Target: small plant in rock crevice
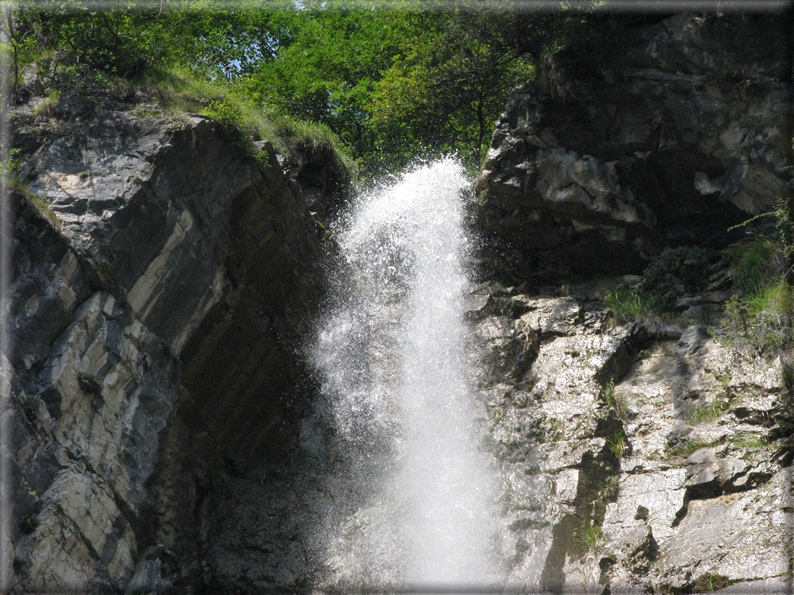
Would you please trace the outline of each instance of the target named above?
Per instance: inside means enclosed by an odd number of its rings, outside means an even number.
[[[610,475],[604,484],[602,491],[603,498],[608,501],[615,501],[619,492],[620,475]]]
[[[686,422],[691,425],[695,425],[712,421],[718,418],[729,410],[730,406],[729,402],[720,399],[716,399],[707,404],[695,406],[686,413],[685,418]]]
[[[617,394],[616,392],[614,379],[610,379],[604,386],[602,393],[602,399],[610,415],[622,421],[626,421],[629,416],[629,411],[628,404],[625,399]]]
[[[715,591],[725,588],[733,583],[727,576],[714,573],[708,573],[698,576],[688,593],[703,593]]]
[[[601,542],[604,538],[603,529],[601,525],[594,521],[584,525],[576,532],[576,537],[579,543],[588,551],[592,552],[596,550]]]
[[[614,456],[618,458],[621,458],[627,449],[628,445],[625,434],[622,430],[618,430],[610,436],[606,437],[606,443],[607,447]]]
[[[97,395],[101,395],[103,384],[101,380],[95,375],[85,372],[79,372],[77,378],[78,384],[82,390],[90,394]]]
[[[710,448],[721,444],[721,440],[717,439],[713,440],[695,439],[694,440],[686,439],[669,449],[669,453],[673,456],[680,456],[687,457],[699,450],[705,448]]]

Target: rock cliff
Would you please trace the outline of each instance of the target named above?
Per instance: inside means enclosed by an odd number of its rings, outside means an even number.
[[[477,185],[481,198],[477,218],[486,235],[486,262],[512,284],[532,279],[553,280],[571,276],[636,273],[665,247],[689,245],[724,247],[731,239],[728,228],[774,206],[775,197],[784,196],[791,177],[791,52],[788,20],[785,15],[737,17],[678,15],[648,26],[644,19],[611,17],[595,35],[560,53],[539,80],[516,89],[499,121]]]
[[[324,250],[301,189],[301,176],[310,178],[313,200],[335,200],[322,169],[336,166],[329,155],[292,155],[294,180],[284,173],[270,142],[249,143],[209,118],[195,114],[172,118],[132,97],[107,94],[87,99],[74,93],[61,98],[54,113],[34,115],[29,104],[14,111],[13,124],[26,191],[12,195],[14,237],[11,315],[13,385],[15,520],[17,589],[118,592],[212,583],[212,570],[203,558],[216,511],[213,503],[231,477],[256,469],[260,476],[292,450],[301,413],[308,400],[296,338],[303,317],[318,301],[323,285],[316,269]]]
[[[713,591],[732,585],[724,593],[789,592],[793,541],[791,463],[787,439],[790,425],[791,363],[782,358],[741,357],[698,324],[618,324],[611,322],[595,287],[580,287],[569,296],[532,296],[487,285],[479,290],[483,305],[469,313],[484,358],[502,361],[502,371],[479,379],[489,411],[491,444],[498,454],[502,484],[502,554],[509,563],[508,586],[555,593],[685,593]]]
[[[500,462],[503,485],[503,556],[510,561],[508,584],[520,589],[527,584],[542,592],[598,593],[789,592],[792,566],[790,421],[791,354],[763,355],[738,351],[720,335],[719,311],[736,288],[718,251],[738,238],[729,228],[771,208],[791,191],[791,78],[790,23],[786,15],[757,17],[680,15],[669,18],[613,18],[592,38],[559,54],[537,81],[517,88],[496,126],[493,142],[476,185],[475,219],[485,235],[482,247],[483,271],[513,287],[486,284],[478,290],[481,305],[469,313],[483,360],[494,363],[479,381],[490,412],[490,437]],[[679,312],[665,321],[651,317],[619,324],[604,307],[607,291],[620,283],[646,286],[660,255],[685,254],[694,247],[705,258],[697,280],[673,282],[677,289],[667,296]]]

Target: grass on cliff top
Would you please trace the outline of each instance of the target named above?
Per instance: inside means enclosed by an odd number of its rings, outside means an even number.
[[[358,167],[338,137],[328,128],[321,124],[303,121],[287,116],[265,113],[262,109],[232,92],[229,88],[199,79],[187,71],[179,69],[151,69],[145,78],[139,83],[140,87],[156,91],[159,104],[169,112],[177,115],[186,112],[202,113],[239,130],[246,138],[270,140],[277,153],[288,155],[301,146],[326,147],[332,150],[355,180]]]

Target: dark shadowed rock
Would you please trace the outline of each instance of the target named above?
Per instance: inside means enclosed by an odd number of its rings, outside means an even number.
[[[479,198],[477,217],[488,238],[483,254],[507,280],[515,284],[532,277],[551,278],[636,273],[665,247],[688,245],[719,247],[731,240],[727,228],[773,207],[777,197],[784,196],[791,177],[791,103],[788,22],[786,17],[756,17],[679,15],[645,28],[622,26],[616,18],[592,45],[574,46],[557,57],[551,75],[515,89],[504,114],[498,120],[491,147],[476,185]]]

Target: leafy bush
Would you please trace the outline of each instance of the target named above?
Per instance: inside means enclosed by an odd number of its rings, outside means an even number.
[[[794,290],[791,285],[791,269],[794,259],[794,220],[789,202],[779,197],[775,209],[752,218],[740,226],[746,226],[759,219],[774,218],[774,229],[730,249],[731,271],[741,295],[732,297],[726,304],[720,336],[735,347],[761,353],[772,353],[789,348],[794,342]]]

